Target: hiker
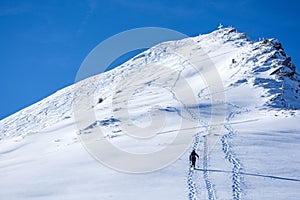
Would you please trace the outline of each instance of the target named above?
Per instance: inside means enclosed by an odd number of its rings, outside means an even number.
[[[195,168],[195,165],[197,157],[199,158],[199,156],[195,151],[194,149],[190,155],[189,159],[191,163],[191,167]]]

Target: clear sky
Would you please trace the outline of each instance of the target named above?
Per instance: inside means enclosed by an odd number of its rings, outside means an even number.
[[[74,83],[76,73],[85,57],[97,44],[111,36],[125,30],[141,27],[161,27],[173,29],[191,36],[195,36],[201,33],[207,33],[216,29],[221,22],[225,26],[232,26],[242,32],[246,32],[252,40],[256,40],[261,37],[267,38],[272,37],[278,38],[282,42],[285,49],[299,69],[300,62],[299,48],[300,44],[299,34],[300,11],[300,3],[296,0],[274,1],[254,0],[231,0],[227,1],[217,0],[146,0],[99,0],[0,0],[0,82],[1,88],[0,119],[5,117],[46,97],[57,90]]]

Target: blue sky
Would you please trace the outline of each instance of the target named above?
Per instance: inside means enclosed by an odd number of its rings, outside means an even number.
[[[233,26],[242,32],[246,32],[252,40],[256,40],[260,37],[268,38],[273,37],[278,38],[287,52],[298,67],[300,66],[299,14],[300,2],[288,0],[282,1],[244,0],[214,1],[200,0],[195,1],[189,0],[153,0],[149,1],[137,0],[111,0],[107,1],[87,0],[53,0],[49,1],[28,0],[0,0],[0,80],[1,90],[0,119],[5,117],[44,98],[58,90],[73,83],[78,69],[83,60],[94,47],[102,41],[115,34],[129,29],[141,27],[161,27],[173,29],[191,36],[216,30],[220,22],[225,26]]]

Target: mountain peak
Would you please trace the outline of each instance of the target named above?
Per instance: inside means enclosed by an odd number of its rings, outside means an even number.
[[[74,102],[74,89],[78,84],[82,85],[82,92],[95,95],[95,99],[109,99],[113,97],[114,88],[118,81],[125,79],[129,73],[136,73],[150,63],[161,63],[170,68],[175,70],[171,75],[169,70],[159,69],[152,70],[150,75],[139,74],[140,78],[145,81],[144,85],[150,85],[162,77],[174,76],[177,72],[178,77],[190,79],[198,95],[200,101],[211,95],[208,90],[199,83],[198,78],[192,77],[195,75],[187,70],[187,65],[191,56],[198,59],[196,66],[200,70],[205,61],[208,57],[218,70],[224,85],[225,90],[228,100],[239,101],[235,103],[240,103],[257,108],[296,109],[300,109],[300,77],[290,57],[285,53],[281,44],[277,39],[267,39],[256,42],[251,41],[245,33],[238,32],[235,28],[229,27],[226,28],[221,28],[209,34],[201,35],[179,41],[166,42],[158,45],[138,55],[122,65],[106,73],[89,78],[59,91],[39,102],[12,115],[0,121],[0,138],[23,134],[29,134],[37,132],[51,125],[72,117],[73,113],[72,106]],[[181,59],[173,53],[185,52],[185,60]],[[98,84],[97,88],[94,92],[88,88],[92,88]],[[258,103],[254,105],[254,101],[249,101],[249,99],[256,99]],[[241,95],[241,91],[248,91]],[[203,56],[204,51],[207,55]]]
[[[233,27],[224,27],[222,28],[218,28],[220,29],[216,30],[209,34],[207,35],[211,35],[209,36],[216,39],[220,39],[224,41],[222,42],[230,42],[240,40],[250,41],[250,40],[247,35],[247,34],[240,32],[235,28]]]
[[[107,199],[116,200],[141,199],[145,200],[160,199],[274,199],[274,194],[277,200],[295,199],[300,196],[300,162],[299,111],[291,109],[299,109],[299,76],[291,59],[284,51],[279,41],[275,39],[267,39],[256,42],[250,41],[246,35],[230,27],[220,29],[208,34],[186,39],[161,43],[136,56],[115,69],[83,80],[63,89],[44,99],[0,121],[0,193],[1,199],[17,200],[48,199]],[[195,165],[191,166],[188,160],[193,150],[198,154]],[[127,173],[142,173],[142,175],[131,175]]]

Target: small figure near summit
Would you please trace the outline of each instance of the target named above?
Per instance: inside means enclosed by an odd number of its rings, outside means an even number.
[[[189,157],[189,160],[191,164],[191,168],[194,169],[195,167],[195,165],[197,157],[199,158],[199,155],[194,151],[196,150],[193,150]]]

